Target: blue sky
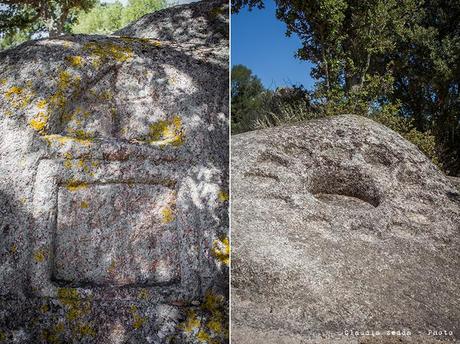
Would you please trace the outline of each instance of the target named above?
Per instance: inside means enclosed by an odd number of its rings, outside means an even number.
[[[262,81],[265,86],[272,89],[282,86],[288,86],[294,84],[302,84],[307,88],[311,89],[314,83],[309,74],[311,68],[311,64],[294,58],[294,54],[301,45],[300,40],[294,34],[290,37],[285,37],[285,24],[275,18],[275,5],[273,0],[265,0],[265,9],[262,10],[254,9],[250,12],[246,9],[241,10],[240,13],[232,15],[232,22],[231,53],[232,65],[239,64],[247,65]]]

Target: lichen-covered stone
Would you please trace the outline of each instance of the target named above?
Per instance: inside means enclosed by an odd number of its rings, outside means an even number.
[[[232,139],[232,339],[239,343],[432,343],[436,340],[452,341],[460,338],[460,304],[458,300],[460,289],[460,194],[443,174],[413,145],[391,130],[368,119],[347,115],[306,122],[302,124],[262,130],[236,135]],[[410,331],[414,337],[394,336],[346,336],[345,331]],[[429,335],[430,330],[451,332],[446,335]]]
[[[78,35],[32,41],[0,54],[0,248],[0,343],[219,343],[227,341],[228,245],[227,199],[228,189],[228,7],[225,1],[216,0],[175,7],[145,17],[129,27],[144,28],[141,35],[131,32],[110,36],[92,36]],[[175,37],[158,37],[155,30],[178,25],[171,20],[190,15],[189,32],[204,30],[211,38],[199,42]],[[217,14],[210,17],[210,9]]]

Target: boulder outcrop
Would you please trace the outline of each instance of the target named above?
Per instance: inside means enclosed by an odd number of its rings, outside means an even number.
[[[226,1],[207,1],[172,8],[144,17],[117,35],[107,36],[76,35],[31,41],[0,54],[0,343],[200,343],[203,338],[217,342],[227,342],[228,243],[228,6]],[[209,38],[191,40],[185,31],[176,30],[172,36],[158,36],[156,30],[173,28],[183,16],[188,18],[188,32],[205,32]]]
[[[366,118],[348,115],[308,121],[297,125],[273,128],[236,135],[232,139],[232,330],[233,342],[239,343],[431,343],[437,339],[451,341],[460,338],[460,305],[458,301],[460,290],[460,194],[436,166],[413,145],[391,130]],[[351,336],[352,332],[380,331],[380,336]],[[413,336],[392,336],[391,331],[410,332]],[[448,332],[438,335],[432,333],[440,330]]]

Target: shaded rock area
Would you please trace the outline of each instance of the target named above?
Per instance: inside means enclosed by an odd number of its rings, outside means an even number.
[[[449,179],[454,186],[460,191],[460,178],[458,177],[449,177]]]
[[[232,342],[241,343],[417,343],[451,342],[460,339],[460,273],[460,194],[446,177],[413,145],[391,130],[364,117],[345,115],[310,121],[300,124],[245,133],[232,137]],[[380,332],[373,336],[365,331]]]
[[[219,0],[174,7],[142,18],[120,34],[111,36],[77,35],[31,41],[0,54],[0,343],[224,343],[228,341],[228,76],[228,4]],[[188,32],[205,32],[208,38],[190,39],[185,31],[171,29],[182,25],[181,17],[188,18]],[[160,37],[156,32],[162,28],[174,31],[174,35]]]

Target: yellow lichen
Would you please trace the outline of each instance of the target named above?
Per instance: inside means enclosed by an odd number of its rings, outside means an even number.
[[[210,335],[207,333],[202,329],[200,329],[196,337],[200,342],[205,343],[209,343],[209,342],[211,339]]]
[[[213,256],[217,258],[219,261],[228,266],[230,261],[230,245],[229,240],[227,236],[214,240],[213,245],[212,252]]]
[[[154,123],[150,125],[149,129],[149,133],[147,141],[151,144],[162,146],[167,145],[179,146],[179,145],[183,144],[185,135],[182,126],[182,121],[180,117],[176,115],[172,119],[168,120],[161,120]]]
[[[79,295],[77,289],[73,288],[58,288],[57,294],[58,298],[64,305],[68,305],[69,306],[74,304],[75,302],[74,300],[78,299]]]
[[[64,163],[64,167],[68,169],[72,168],[72,160],[65,160]]]
[[[45,251],[41,249],[34,252],[34,260],[38,263],[40,263],[44,261],[46,257],[45,255]]]
[[[67,128],[67,130],[69,133],[69,135],[73,136],[77,139],[82,140],[92,141],[94,137],[94,134],[90,132],[87,132],[82,129],[79,129]]]
[[[134,314],[133,317],[133,327],[134,329],[138,329],[142,327],[145,322],[145,318],[142,317],[137,314]]]
[[[5,97],[10,100],[11,99],[16,96],[20,96],[23,92],[23,88],[15,86],[13,86],[5,92]]]
[[[118,62],[124,62],[131,59],[134,55],[132,49],[128,47],[122,45],[109,42],[91,42],[84,45],[83,49],[90,53],[92,58],[96,60],[93,61],[93,66],[97,68],[102,64],[101,60],[114,60]]]
[[[30,101],[34,94],[31,90],[28,90],[18,86],[13,86],[4,92],[5,99],[10,103],[10,109],[17,110],[21,110],[27,107],[30,103]],[[8,111],[7,116],[11,116],[13,113],[12,111]]]
[[[88,184],[84,182],[73,180],[69,180],[66,185],[67,190],[71,191],[72,192],[80,190],[85,189],[88,187]]]
[[[15,254],[17,251],[17,245],[13,243],[10,248],[10,252],[11,254]]]
[[[174,213],[172,209],[168,206],[167,206],[161,209],[162,216],[162,223],[166,224],[172,222],[174,219]]]
[[[130,311],[132,315],[133,319],[133,321],[132,325],[135,330],[139,329],[142,327],[146,320],[145,318],[139,315],[137,308],[135,305],[132,305]]]
[[[74,142],[86,146],[91,144],[93,140],[80,139],[68,136],[65,136],[53,134],[54,135],[44,135],[43,138],[50,144],[56,142],[62,145],[66,144],[68,142]]]
[[[116,261],[113,259],[112,258],[111,263],[107,270],[108,273],[111,274],[115,273],[116,269]]]
[[[65,136],[63,136],[54,134],[52,135],[44,135],[43,138],[50,144],[54,142],[57,142],[61,144],[64,144],[70,141],[71,139]]]
[[[80,205],[81,208],[83,209],[87,209],[89,207],[89,203],[86,201],[82,201]]]
[[[80,56],[67,56],[66,59],[73,67],[77,67],[78,68],[82,66],[84,61],[82,57]]]
[[[46,112],[40,111],[34,117],[34,118],[29,121],[30,126],[36,131],[40,133],[44,133],[47,125],[48,124],[49,116]]]
[[[64,305],[67,306],[66,319],[71,322],[72,322],[90,313],[91,307],[90,301],[84,302],[80,299],[78,291],[74,288],[58,288],[58,293],[57,291],[59,301]]]
[[[138,295],[138,299],[139,298],[143,300],[147,300],[149,297],[149,293],[148,289],[144,288],[143,288],[139,291]]]
[[[93,327],[87,324],[79,324],[78,326],[77,324],[76,331],[77,333],[80,338],[86,336],[92,337],[96,336],[96,332]]]
[[[218,198],[220,202],[225,202],[229,200],[229,196],[227,192],[221,190],[218,194]]]
[[[141,43],[146,44],[152,45],[156,47],[160,47],[161,46],[161,42],[160,41],[148,38],[141,38],[135,37],[121,36],[121,40],[122,40],[128,43],[137,42]]]
[[[107,101],[112,100],[114,97],[113,93],[111,91],[107,90],[102,92],[101,92],[98,97],[99,99]]]
[[[201,306],[203,312],[208,315],[207,321],[202,328],[206,328],[208,331],[207,333],[212,337],[212,341],[220,342],[222,341],[215,338],[226,338],[228,335],[228,319],[225,315],[227,314],[226,304],[224,295],[216,294],[212,291],[208,290],[205,295],[204,301]]]
[[[184,324],[183,325],[184,331],[187,333],[192,333],[194,330],[199,328],[201,324],[200,320],[198,319],[194,310],[188,310],[186,320]]]
[[[61,343],[60,339],[59,338],[59,334],[53,332],[55,331],[52,330],[44,329],[41,334],[41,338],[45,343],[52,344],[57,344]]]
[[[79,76],[73,76],[69,71],[65,70],[58,71],[58,78],[55,93],[49,98],[49,102],[55,110],[62,111],[67,103],[68,100],[67,91],[72,88],[78,88],[81,80]]]
[[[59,323],[55,325],[53,329],[54,331],[54,333],[58,334],[63,332],[65,327],[64,324],[65,323],[60,322]]]
[[[223,304],[225,300],[225,298],[223,295],[215,294],[211,291],[207,291],[205,295],[204,301],[202,305],[202,308],[211,312],[212,312],[220,308]]]
[[[47,101],[43,99],[37,102],[37,107],[40,109],[44,109],[47,105]]]
[[[217,316],[213,316],[209,322],[207,323],[207,327],[212,331],[217,334],[221,334],[222,332],[222,322],[221,317]]]
[[[44,304],[40,307],[40,311],[43,313],[47,313],[49,311],[49,307],[48,304]]]

